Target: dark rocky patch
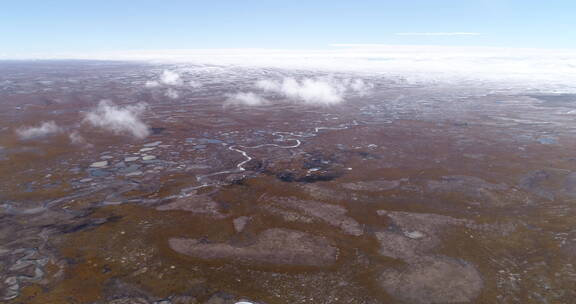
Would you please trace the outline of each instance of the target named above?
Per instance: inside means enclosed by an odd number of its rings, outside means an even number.
[[[282,172],[275,175],[280,180],[284,182],[310,183],[320,182],[331,181],[340,177],[344,174],[343,173],[337,172],[316,172],[312,174],[308,174],[303,176],[298,175],[292,172]]]
[[[159,127],[154,127],[150,128],[150,133],[151,131],[152,135],[159,135],[165,131],[166,129],[167,128]]]
[[[70,233],[74,233],[87,230],[92,229],[111,222],[116,222],[122,218],[119,216],[111,216],[113,217],[104,218],[90,219],[78,224],[67,224],[57,225],[56,228],[58,230],[62,233],[66,234]]]

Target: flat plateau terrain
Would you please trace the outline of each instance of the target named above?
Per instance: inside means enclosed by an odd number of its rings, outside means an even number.
[[[572,303],[576,297],[576,95],[493,83],[452,83],[416,82],[388,76],[208,66],[158,65],[115,62],[0,62],[0,300],[9,303],[108,303],[112,304],[256,303]]]

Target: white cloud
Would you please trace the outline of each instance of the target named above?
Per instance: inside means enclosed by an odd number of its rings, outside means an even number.
[[[253,106],[268,104],[270,102],[269,101],[262,97],[254,93],[250,92],[239,92],[239,93],[228,95],[228,100],[227,98],[226,104],[240,104],[244,105]]]
[[[75,130],[76,131],[72,131],[68,136],[71,143],[71,144],[85,147],[86,148],[92,147],[93,145],[88,143],[85,139],[79,132]]]
[[[372,87],[372,85],[360,79],[306,78],[301,79],[300,81],[289,77],[280,81],[267,79],[256,82],[256,87],[264,91],[279,94],[287,98],[300,101],[309,104],[329,105],[339,103],[343,101],[346,94],[354,93],[360,95],[365,95]]]
[[[343,80],[344,83],[348,89],[349,90],[361,96],[365,96],[374,88],[374,84],[370,83],[358,78],[359,79],[347,79]]]
[[[159,81],[163,84],[168,85],[182,85],[183,82],[180,76],[177,72],[168,70],[164,70],[160,77]]]
[[[200,88],[202,87],[202,83],[199,82],[194,80],[190,80],[189,82],[189,86],[193,88]]]
[[[150,80],[145,82],[145,87],[150,88],[155,88],[165,86],[180,86],[185,85],[185,82],[177,71],[169,70],[165,70],[159,75],[157,80]],[[186,83],[192,88],[198,88],[202,87],[202,83],[194,80],[190,80]],[[176,97],[171,97],[176,94],[172,91],[165,94],[167,96],[171,98],[178,98]]]
[[[148,81],[145,83],[145,87],[150,88],[152,88],[160,86],[159,82],[157,81]]]
[[[169,98],[172,99],[176,99],[180,96],[178,91],[172,88],[168,88],[165,92],[164,95]]]
[[[26,140],[29,139],[34,139],[56,134],[62,132],[63,129],[57,125],[54,121],[46,121],[48,122],[43,122],[37,127],[23,127],[16,130],[16,134],[20,137],[18,138]]]
[[[327,105],[339,103],[343,100],[343,88],[338,84],[318,79],[306,78],[300,81],[293,78],[285,78],[281,81],[265,80],[261,80],[256,83],[257,87],[265,91],[277,93],[291,99],[295,99],[310,104],[318,104]]]
[[[110,101],[102,100],[94,110],[86,114],[84,121],[96,127],[99,127],[112,132],[115,134],[128,134],[138,138],[143,138],[149,135],[149,128],[140,118],[148,105],[142,103],[121,107],[116,105]]]
[[[74,131],[69,134],[69,138],[71,143],[77,145],[82,145],[86,143],[86,141],[82,135],[77,131]]]
[[[395,33],[395,35],[404,36],[477,36],[481,35],[481,33],[473,32],[403,32],[399,33]]]

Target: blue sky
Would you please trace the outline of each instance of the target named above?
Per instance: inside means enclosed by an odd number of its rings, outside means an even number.
[[[296,1],[253,1],[247,0],[221,1],[127,1],[116,0],[82,1],[20,1],[2,1],[0,8],[0,53],[16,54],[21,53],[76,52],[155,49],[244,48],[318,49],[337,43],[357,43],[488,46],[542,48],[576,48],[576,1],[496,0],[378,1]],[[417,33],[455,33],[459,32],[479,34],[453,35],[421,35]]]

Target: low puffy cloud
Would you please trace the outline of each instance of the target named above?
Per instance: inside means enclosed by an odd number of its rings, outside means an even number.
[[[133,105],[129,105],[124,107],[118,106],[110,101],[102,100],[94,110],[85,115],[84,122],[96,127],[98,127],[112,132],[115,134],[126,134],[131,135],[137,138],[143,138],[149,135],[149,128],[140,118],[148,106],[144,103],[140,103]]]
[[[87,143],[83,136],[77,131],[73,131],[68,135],[71,143],[75,145],[83,145],[87,144]]]
[[[277,93],[289,98],[299,100],[305,103],[327,105],[339,103],[343,100],[342,92],[342,88],[329,82],[317,79],[306,78],[300,81],[293,78],[285,78],[281,81],[265,80],[261,80],[256,83],[257,87],[265,91]]]
[[[71,144],[85,148],[92,148],[93,146],[92,144],[88,143],[84,137],[76,130],[74,130],[68,134],[69,139]]]
[[[202,87],[202,83],[199,82],[194,80],[190,80],[189,82],[189,86],[196,89]]]
[[[45,122],[42,122],[39,126],[35,127],[23,127],[16,130],[16,133],[20,139],[26,140],[31,139],[39,138],[59,133],[63,131],[63,129],[57,125],[54,121],[49,121]]]
[[[270,102],[264,98],[254,93],[250,92],[239,92],[239,93],[228,95],[227,94],[228,98],[225,104],[239,104],[243,105],[254,106],[267,104]]]
[[[172,88],[168,88],[165,92],[164,95],[169,98],[172,99],[176,99],[180,96],[178,91]]]
[[[348,90],[357,94],[361,96],[364,96],[368,94],[374,87],[375,86],[371,83],[367,82],[362,79],[356,78],[358,79],[347,79],[343,80],[344,83]]]
[[[154,80],[145,81],[144,86],[147,88],[155,88],[169,86],[182,86],[187,85],[192,88],[195,89],[202,87],[202,83],[195,80],[190,80],[186,82],[184,81],[179,73],[175,71],[168,70],[164,70],[158,77],[158,79]],[[173,93],[167,93],[166,96],[173,98]]]
[[[166,70],[164,70],[160,77],[159,81],[163,84],[168,85],[182,85],[183,83],[182,78],[181,80],[180,74],[174,71]]]
[[[360,79],[344,79],[340,80],[328,78],[324,79],[316,78],[306,78],[299,80],[289,77],[282,80],[261,80],[256,83],[256,87],[264,91],[279,94],[287,98],[294,99],[309,104],[330,105],[339,103],[343,101],[346,94],[354,93],[364,96],[373,86]]]
[[[159,85],[161,84],[157,81],[146,81],[145,86],[145,87],[149,88],[153,88],[161,86]]]

